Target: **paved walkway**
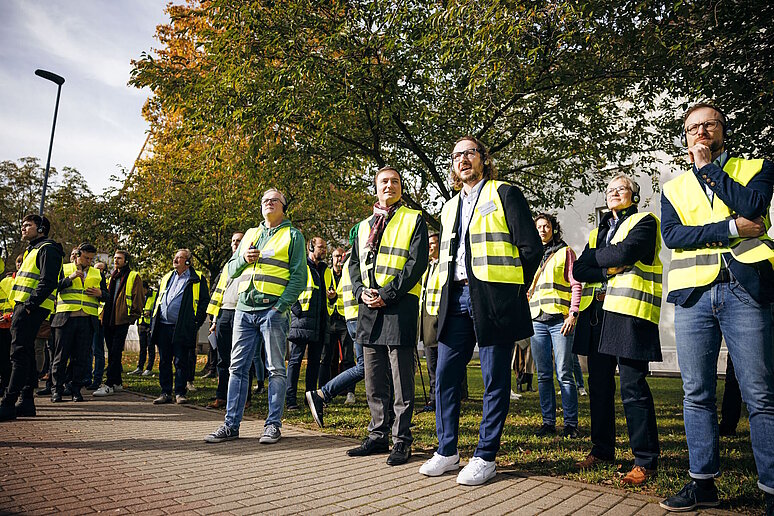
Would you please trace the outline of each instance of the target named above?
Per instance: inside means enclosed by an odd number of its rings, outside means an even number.
[[[345,450],[359,443],[354,440],[285,426],[282,440],[274,445],[258,445],[263,422],[248,420],[242,423],[240,440],[217,444],[205,444],[202,439],[222,421],[222,413],[189,406],[153,406],[148,397],[124,392],[109,398],[89,399],[83,405],[69,402],[54,406],[46,399],[38,399],[38,417],[0,424],[0,513],[44,514],[49,513],[85,514],[94,512],[160,514],[178,513],[285,514],[400,514],[407,513],[430,514],[604,514],[664,514],[653,499],[619,490],[602,488],[546,477],[522,477],[502,469],[493,482],[477,488],[458,486],[452,473],[438,478],[425,478],[416,472],[425,457],[416,455],[407,466],[388,467],[385,455],[362,458],[347,458]]]

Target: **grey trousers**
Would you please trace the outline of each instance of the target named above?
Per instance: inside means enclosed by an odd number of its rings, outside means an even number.
[[[410,445],[413,440],[410,429],[414,402],[414,364],[414,348],[410,346],[383,346],[364,346],[363,351],[365,374],[365,387],[367,400],[371,415],[371,421],[368,426],[369,438],[381,442],[388,442],[390,403],[390,374],[392,374],[392,382],[394,386],[394,398],[393,407],[395,418],[392,427],[393,443],[401,442]]]

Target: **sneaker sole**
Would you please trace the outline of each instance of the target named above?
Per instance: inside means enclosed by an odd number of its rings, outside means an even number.
[[[426,472],[422,470],[422,467],[420,467],[419,472],[420,474],[431,477],[435,477],[444,475],[446,473],[457,470],[459,469],[460,465],[459,458],[456,463],[448,466],[439,472],[435,471],[431,472]]]
[[[261,444],[272,444],[277,443],[280,439],[280,437],[276,438],[272,438],[264,437],[262,436],[259,440],[260,445]]]
[[[307,403],[309,407],[312,414],[313,418],[320,428],[324,428],[323,420],[319,415],[313,402],[312,397],[312,391],[307,391],[305,395]]]
[[[207,437],[203,438],[206,443],[217,443],[234,440],[238,439],[238,436],[233,436],[229,437],[219,438],[207,436]]]
[[[496,476],[496,470],[488,476],[481,480],[475,480],[461,479],[458,475],[456,482],[461,485],[470,486],[478,486],[484,484]]]
[[[671,507],[666,505],[662,502],[659,502],[659,506],[664,509],[670,512],[689,512],[702,507],[711,508],[716,507],[720,505],[720,500],[715,502],[700,502],[688,507],[678,508]]]

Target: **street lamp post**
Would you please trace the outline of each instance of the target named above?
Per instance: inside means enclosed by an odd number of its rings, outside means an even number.
[[[42,217],[44,212],[44,207],[50,164],[52,150],[59,103],[61,87],[65,80],[64,78],[54,73],[40,69],[36,69],[35,74],[43,78],[56,83],[58,87],[53,121],[50,141],[43,185],[39,215]]]

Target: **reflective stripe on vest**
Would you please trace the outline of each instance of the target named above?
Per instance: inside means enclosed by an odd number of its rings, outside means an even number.
[[[634,214],[623,221],[610,242],[613,245],[623,241],[633,227],[648,216],[654,217],[657,224],[657,233],[653,264],[649,265],[639,261],[624,271],[609,278],[603,308],[607,311],[637,317],[651,322],[655,324],[659,323],[662,294],[662,265],[659,258],[659,252],[661,248],[660,229],[660,221],[653,213],[644,212]]]
[[[37,289],[40,279],[40,271],[36,263],[39,250],[52,243],[45,242],[39,247],[34,248],[30,251],[25,251],[23,262],[15,277],[12,289],[12,298],[15,303],[24,303],[30,298],[32,293]],[[56,292],[56,288],[41,304],[40,307],[52,313],[55,306]]]
[[[429,315],[438,315],[440,305],[441,289],[439,282],[439,271],[440,267],[436,263],[435,267],[429,264],[428,269],[423,276],[423,285],[425,285],[423,292],[425,307],[425,309]],[[425,278],[428,273],[430,274],[429,278]]]
[[[596,290],[600,289],[602,286],[602,282],[591,282],[583,284],[582,294],[579,309],[579,311],[584,311],[590,306],[594,298]],[[597,241],[598,228],[593,228],[590,234],[588,243],[589,249],[595,249]]]
[[[668,279],[669,291],[705,286],[713,282],[720,271],[720,255],[730,251],[739,262],[751,264],[768,260],[774,264],[774,245],[766,233],[759,238],[733,238],[728,247],[713,247],[707,242],[707,248],[695,249],[673,249]],[[713,195],[713,200],[711,205],[702,185],[692,172],[687,172],[663,185],[663,192],[674,208],[682,224],[688,226],[701,226],[709,223],[727,221],[735,215],[717,195]],[[723,169],[731,179],[744,186],[761,171],[763,160],[746,160],[738,158],[729,158]],[[763,217],[766,230],[771,227],[768,206]]]
[[[342,274],[337,290],[338,298],[342,300],[344,318],[348,321],[357,320],[359,307],[359,303],[354,297],[350,274],[348,269],[349,265],[349,257],[343,265]]]
[[[568,315],[571,302],[572,293],[569,281],[564,278],[568,248],[565,246],[555,252],[545,265],[537,281],[529,302],[531,315],[533,319],[539,316],[541,311],[547,314],[559,314]]]
[[[340,286],[342,281],[343,273],[342,269],[342,274],[337,282],[334,274],[331,275],[331,280],[337,295],[336,299],[332,302],[329,298],[328,300],[329,308],[329,314],[332,315],[334,311],[343,317],[345,317],[344,302]]]
[[[263,245],[260,249],[262,252],[260,257],[254,263],[247,266],[235,281],[239,281],[238,292],[241,293],[247,290],[252,282],[255,289],[263,294],[281,297],[290,279],[289,251],[291,240],[290,225],[277,230]],[[243,242],[257,242],[264,230],[263,225],[249,229],[243,238]],[[242,251],[243,256],[250,246],[245,244]],[[267,251],[266,256],[263,251]]]
[[[140,324],[144,325],[149,326],[151,322],[151,315],[150,315],[153,311],[157,297],[157,292],[153,291],[147,296],[142,315],[140,320]]]
[[[85,290],[89,288],[100,288],[102,278],[99,270],[90,266],[87,270],[85,281],[80,278],[73,279],[71,286],[63,290],[59,290],[57,296],[56,313],[71,312],[82,310],[89,315],[98,316],[99,312],[99,299],[86,294]],[[76,264],[71,263],[63,264],[63,275],[68,276],[76,270]]]
[[[207,308],[206,313],[216,318],[217,318],[221,308],[226,288],[229,280],[228,268],[227,263],[221,271],[218,282],[212,294]]]
[[[303,312],[308,312],[310,307],[311,299],[314,293],[314,290],[319,288],[315,282],[310,268],[307,263],[307,283],[305,289],[301,293],[298,298],[298,302]]]
[[[360,270],[363,283],[369,288],[377,288],[370,285],[369,270],[374,267],[374,277],[379,287],[383,287],[390,283],[403,268],[409,256],[410,242],[421,216],[421,212],[401,206],[393,215],[383,231],[378,252],[374,263],[366,264],[368,254],[366,244],[370,231],[370,225],[367,219],[361,222],[358,229],[358,239],[360,256]],[[421,284],[418,279],[416,284],[407,292],[419,298],[421,290]]]
[[[176,273],[174,270],[169,272],[162,278],[153,313],[153,317],[155,317],[159,311],[162,300],[172,276],[172,275]],[[200,290],[201,280],[199,282],[193,283],[193,312],[195,318],[198,310],[198,305],[200,294]],[[201,273],[191,268],[192,274],[197,274],[201,278]],[[185,287],[183,291],[184,293]]]

